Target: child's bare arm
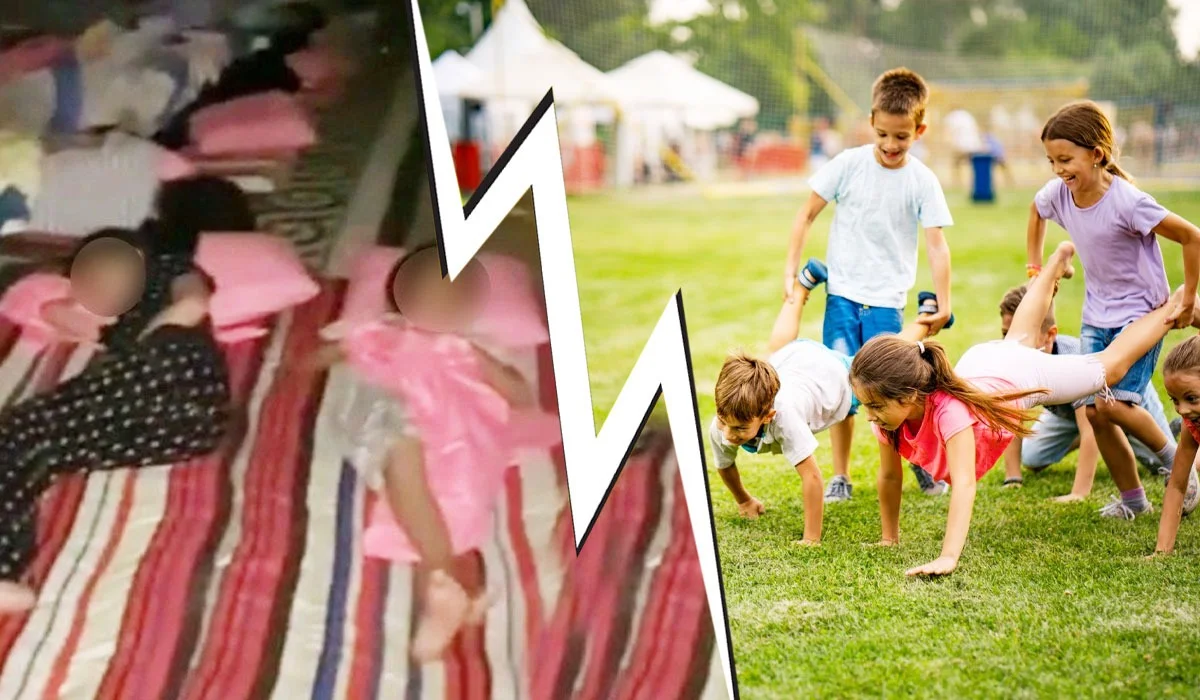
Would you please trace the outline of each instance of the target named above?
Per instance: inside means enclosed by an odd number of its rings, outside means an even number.
[[[959,431],[946,441],[946,458],[953,486],[941,556],[932,562],[909,570],[906,575],[944,575],[954,571],[967,539],[976,493],[975,462],[976,456],[974,431],[968,428]]]
[[[1044,258],[1044,243],[1046,228],[1045,220],[1041,216],[1035,203],[1030,204],[1030,214],[1027,227],[1027,263],[1035,268],[1040,269]]]
[[[486,381],[513,406],[520,407],[533,407],[536,403],[536,398],[532,388],[518,370],[501,362],[481,347],[475,346],[481,360]]]
[[[209,303],[212,291],[206,279],[195,271],[176,277],[171,284],[171,295],[172,303],[155,316],[142,333],[143,338],[160,327],[168,325],[187,327],[193,327],[201,323],[209,314]]]
[[[1174,214],[1169,214],[1153,231],[1179,244],[1183,247],[1184,272],[1185,276],[1183,294],[1179,307],[1173,310],[1169,318],[1177,329],[1185,328],[1192,324],[1198,278],[1200,275],[1200,229],[1190,222]]]
[[[822,532],[823,512],[823,486],[821,474],[818,464],[812,455],[794,466],[802,479],[802,487],[805,515],[805,523],[802,544],[815,544],[820,542]]]
[[[1178,447],[1170,476],[1164,496],[1163,509],[1156,544],[1156,553],[1169,553],[1173,551],[1182,515],[1182,508],[1190,473],[1196,457],[1198,446],[1190,432],[1185,429],[1181,433]]]
[[[797,275],[800,268],[800,260],[809,232],[814,221],[827,204],[825,200],[815,193],[811,193],[808,200],[798,213],[794,221],[789,242],[785,271],[784,294],[784,299],[789,299],[793,297],[797,280]]]
[[[923,317],[920,321],[930,327],[930,335],[936,335],[949,319],[952,312],[951,303],[951,257],[949,248],[942,227],[925,228],[926,251],[930,263],[938,306],[937,313]]]
[[[892,545],[899,543],[899,516],[902,493],[903,468],[900,455],[893,446],[880,443],[881,466],[877,481],[880,502],[881,524],[881,544]]]

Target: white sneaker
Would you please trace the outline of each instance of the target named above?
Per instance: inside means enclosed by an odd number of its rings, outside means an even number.
[[[1200,502],[1200,476],[1198,476],[1196,467],[1192,465],[1182,507],[1183,515],[1187,515],[1194,511]]]

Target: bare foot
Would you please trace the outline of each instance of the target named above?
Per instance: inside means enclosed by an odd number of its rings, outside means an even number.
[[[29,586],[11,581],[0,581],[0,615],[24,612],[35,606],[37,599],[36,593]]]
[[[1055,497],[1050,500],[1056,503],[1068,504],[1071,503],[1081,502],[1085,500],[1084,496],[1076,494],[1069,494],[1061,496]]]
[[[411,656],[420,663],[428,663],[441,657],[467,620],[471,611],[471,601],[463,587],[443,570],[438,570],[431,573],[423,602],[423,610],[418,621],[411,649]]]
[[[496,601],[496,596],[486,592],[471,601],[466,620],[466,624],[470,626],[477,626],[481,625],[485,622],[488,611]]]
[[[756,520],[759,516],[765,512],[765,506],[757,499],[752,497],[747,501],[738,505],[739,516],[752,520]]]
[[[803,539],[794,542],[797,546],[808,547],[816,547],[820,545],[819,540]]]
[[[1050,257],[1047,266],[1055,276],[1057,291],[1057,280],[1061,278],[1068,279],[1074,277],[1074,270],[1071,261],[1075,253],[1075,247],[1073,243],[1069,241],[1063,241],[1055,250]]]

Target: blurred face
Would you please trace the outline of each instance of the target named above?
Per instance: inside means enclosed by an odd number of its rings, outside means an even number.
[[[886,431],[893,431],[898,429],[903,423],[920,419],[924,412],[924,402],[919,399],[915,392],[910,398],[898,400],[879,397],[855,387],[855,395],[859,397],[861,407],[865,412],[869,421]]]
[[[1087,149],[1063,139],[1054,139],[1043,142],[1046,154],[1055,175],[1061,178],[1071,192],[1076,192],[1082,189],[1088,189],[1097,184],[1103,171],[1098,165],[1103,155],[1096,149]]]
[[[144,288],[145,266],[141,252],[131,245],[117,238],[98,238],[85,246],[76,256],[71,269],[72,296],[91,313],[107,317],[117,316],[131,309],[139,301]]]
[[[437,249],[428,249],[415,254],[404,262],[393,280],[393,297],[400,312],[409,322],[425,330],[448,333],[459,333],[468,331],[485,302],[489,286],[486,273],[478,260],[472,260],[453,283],[442,275]]]
[[[740,421],[733,418],[717,417],[718,427],[724,440],[731,445],[740,446],[748,442],[757,436],[763,425],[771,421],[776,413],[773,408],[763,417],[749,421]]]
[[[908,151],[924,132],[926,128],[925,124],[917,125],[911,116],[876,112],[870,121],[875,133],[875,156],[879,163],[887,168],[899,168],[905,164]]]
[[[1057,335],[1057,327],[1053,326],[1044,332],[1039,329],[1039,334],[1036,343],[1036,347],[1047,353],[1051,353],[1053,349],[1053,345]],[[1012,323],[1012,316],[1007,314],[1001,314],[1001,338],[1007,337]]]
[[[1164,385],[1171,399],[1176,411],[1181,417],[1193,422],[1200,421],[1200,375],[1192,372],[1173,372],[1164,375]]]

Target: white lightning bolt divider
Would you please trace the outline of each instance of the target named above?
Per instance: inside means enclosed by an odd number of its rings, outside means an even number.
[[[656,401],[663,394],[683,485],[729,697],[738,699],[738,693],[699,423],[680,291],[669,301],[598,435],[595,426],[552,89],[527,120],[466,207],[462,207],[450,145],[417,0],[406,2],[415,43],[418,94],[431,168],[431,187],[443,273],[455,279],[522,197],[532,188],[568,483],[568,493],[578,552],[591,528]]]

